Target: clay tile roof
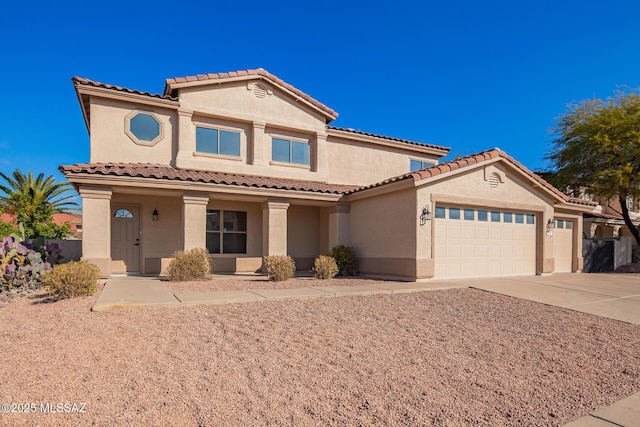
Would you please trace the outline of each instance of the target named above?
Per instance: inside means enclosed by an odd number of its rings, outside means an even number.
[[[316,100],[310,96],[262,68],[252,70],[242,70],[227,72],[203,74],[199,74],[196,76],[176,77],[166,79],[164,93],[165,96],[172,94],[172,90],[171,85],[193,81],[220,80],[237,77],[254,76],[259,76],[263,77],[267,80],[288,90],[316,107],[335,119],[339,115],[336,111]]]
[[[86,78],[75,76],[71,79],[75,86],[81,85],[82,86],[90,86],[113,90],[123,92],[140,95],[147,96],[155,98],[177,101],[177,98],[172,97],[167,95],[153,94],[146,92],[125,88],[120,86],[103,83],[91,80]]]
[[[66,176],[76,174],[89,174],[109,176],[122,176],[173,180],[191,182],[199,182],[209,184],[219,184],[261,188],[279,189],[340,195],[359,187],[355,186],[323,183],[322,182],[277,178],[206,171],[198,171],[179,169],[164,165],[140,163],[87,163],[68,166],[60,166],[59,170]]]
[[[537,182],[541,186],[554,193],[560,199],[568,203],[579,204],[590,206],[595,206],[595,203],[578,199],[570,198],[556,188],[538,175],[533,173],[512,157],[508,155],[500,149],[496,148],[441,164],[428,168],[388,179],[384,181],[352,190],[346,194],[354,193],[368,189],[378,187],[392,183],[411,179],[418,181],[454,171],[466,167],[499,157],[503,158]]]
[[[333,126],[327,126],[328,131],[333,130],[342,132],[346,132],[355,134],[360,135],[378,138],[397,142],[401,142],[406,144],[418,146],[424,146],[449,152],[450,148],[449,147],[441,146],[419,142],[377,134],[365,132],[357,130],[350,128],[345,128]]]

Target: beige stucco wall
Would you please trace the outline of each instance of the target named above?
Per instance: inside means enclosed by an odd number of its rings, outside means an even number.
[[[391,193],[379,195],[364,199],[356,200],[351,203],[350,216],[351,242],[359,262],[359,268],[362,273],[412,279],[416,277],[416,191],[411,188]]]
[[[367,185],[380,182],[392,177],[410,173],[410,160],[419,160],[438,164],[438,157],[412,151],[354,141],[348,141],[342,138],[336,138],[331,136],[327,139],[328,145],[328,172],[331,182],[342,184]]]
[[[172,164],[172,160],[175,156],[177,147],[172,143],[178,139],[175,125],[177,118],[176,112],[168,109],[156,108],[129,103],[91,97],[90,148],[90,162],[118,162]],[[135,143],[125,132],[125,120],[127,115],[133,111],[138,111],[147,113],[152,112],[160,122],[163,128],[163,138],[153,146],[140,145]]]
[[[320,208],[311,206],[290,205],[288,211],[288,221],[287,242],[288,252],[296,261],[297,270],[309,270],[313,265],[313,261],[320,253],[320,245],[321,215]]]

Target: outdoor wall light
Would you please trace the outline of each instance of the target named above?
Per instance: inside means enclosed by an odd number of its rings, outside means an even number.
[[[555,221],[554,217],[552,217],[548,219],[547,225],[547,229],[550,229],[555,228]]]
[[[152,215],[152,220],[155,221],[159,221],[159,214],[157,210],[158,209],[154,209]]]
[[[431,220],[431,211],[429,207],[427,206],[425,207],[423,207],[420,217],[420,225],[423,225],[427,222],[425,221]]]

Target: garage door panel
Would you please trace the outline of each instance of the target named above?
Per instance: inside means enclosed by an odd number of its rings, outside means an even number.
[[[435,274],[437,278],[494,277],[499,276],[522,275],[534,275],[536,271],[536,240],[537,236],[535,224],[519,223],[514,222],[504,223],[505,214],[501,213],[499,222],[489,221],[480,221],[476,212],[473,220],[455,219],[449,219],[449,208],[445,206],[446,210],[445,218],[435,218]],[[511,218],[515,220],[516,216],[512,214]]]

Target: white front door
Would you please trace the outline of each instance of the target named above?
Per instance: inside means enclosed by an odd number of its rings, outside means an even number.
[[[140,227],[139,208],[130,206],[112,206],[111,229],[111,248],[112,272],[116,273],[121,272],[140,272]]]

